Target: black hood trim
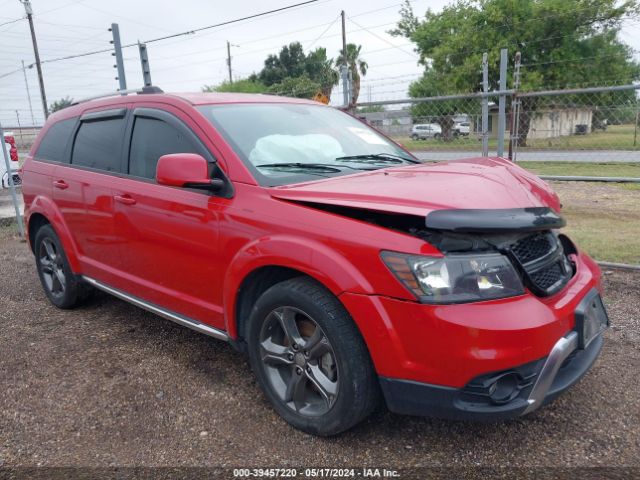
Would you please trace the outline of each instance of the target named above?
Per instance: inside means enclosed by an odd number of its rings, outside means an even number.
[[[461,233],[487,233],[530,232],[563,228],[566,224],[565,220],[549,207],[532,207],[530,208],[498,209],[454,209],[438,210],[431,212],[426,216],[425,224],[428,229]]]

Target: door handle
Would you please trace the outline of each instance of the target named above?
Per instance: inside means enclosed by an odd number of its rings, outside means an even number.
[[[136,200],[134,198],[127,194],[122,194],[124,195],[114,195],[114,200],[125,205],[132,205],[136,204]]]
[[[65,181],[61,180],[58,180],[53,182],[53,186],[56,188],[63,190],[68,188],[69,186]]]

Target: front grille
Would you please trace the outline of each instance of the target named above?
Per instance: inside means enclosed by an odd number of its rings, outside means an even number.
[[[568,262],[561,243],[556,236],[549,232],[540,232],[522,238],[510,247],[512,258],[520,265],[524,283],[538,296],[548,296],[560,290],[569,280],[573,274],[573,270]]]
[[[546,255],[554,249],[554,245],[552,244],[548,234],[543,233],[539,233],[525,238],[515,244],[512,248],[512,250],[521,263],[525,264],[542,257]]]
[[[563,270],[560,261],[548,267],[540,270],[530,274],[531,280],[539,287],[546,290],[554,285],[558,282],[562,280],[564,276]]]

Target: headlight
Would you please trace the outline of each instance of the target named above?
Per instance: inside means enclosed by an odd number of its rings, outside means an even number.
[[[410,255],[391,252],[382,252],[382,259],[387,266],[403,284],[423,302],[441,304],[460,303],[517,296],[524,293],[522,282],[507,257],[497,253],[481,254],[450,255],[443,257],[433,257]]]

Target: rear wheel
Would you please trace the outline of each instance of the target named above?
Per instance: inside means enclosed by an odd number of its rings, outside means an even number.
[[[249,320],[248,339],[250,362],[260,385],[278,413],[293,426],[308,433],[319,435],[333,435],[348,429],[366,417],[379,402],[377,380],[364,342],[351,318],[337,298],[311,278],[299,277],[275,285],[265,292],[256,303]]]
[[[60,240],[50,225],[44,225],[37,232],[35,237],[34,246],[38,274],[45,293],[49,299],[56,307],[64,309],[72,308],[86,298],[90,291],[90,287],[83,283],[71,270]]]

